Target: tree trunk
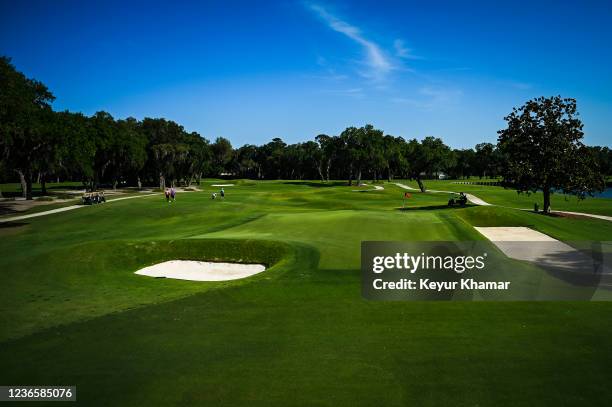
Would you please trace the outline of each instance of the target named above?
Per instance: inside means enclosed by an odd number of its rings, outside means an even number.
[[[140,176],[137,176],[137,181],[138,189],[141,190],[142,190],[142,185],[141,181]]]
[[[326,179],[329,183],[330,179],[330,175],[331,159],[328,159],[326,167]]]
[[[543,212],[547,214],[550,213],[550,187],[546,186],[543,189],[544,204],[543,208]]]
[[[360,186],[361,184],[361,176],[362,174],[361,169],[358,169],[357,178],[357,186]]]
[[[118,182],[116,178],[114,178],[113,181],[113,190],[116,191],[117,184]]]
[[[46,184],[46,177],[45,173],[39,173],[39,182],[41,186],[41,194],[43,195],[47,195]]]
[[[161,173],[160,172],[159,179],[160,190],[165,190],[165,178],[163,174]]]
[[[95,170],[93,177],[91,185],[91,192],[96,191],[99,183],[100,177],[98,172],[96,171]]]
[[[420,178],[421,177],[417,177],[416,180],[418,184],[420,191],[424,193],[426,191],[425,187]]]
[[[325,180],[322,170],[322,162],[319,162],[318,166],[317,167],[318,172],[322,182],[326,181]]]
[[[24,173],[20,170],[16,170],[18,173],[20,178],[20,182],[22,191],[22,197],[25,198],[27,197],[27,186]]]
[[[31,171],[26,171],[25,177],[26,187],[26,200],[32,200],[32,175]]]

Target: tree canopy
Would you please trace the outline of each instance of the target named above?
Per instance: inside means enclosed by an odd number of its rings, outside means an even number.
[[[109,112],[100,111],[90,116],[66,111],[58,112],[52,110],[53,95],[45,85],[18,72],[7,57],[0,57],[0,180],[19,178],[25,198],[32,199],[32,182],[39,181],[44,194],[46,180],[52,179],[80,180],[92,191],[101,186],[134,185],[140,187],[144,184],[161,188],[177,184],[189,185],[205,176],[265,179],[346,179],[348,186],[370,178],[374,183],[383,178],[390,180],[397,177],[414,179],[422,191],[426,190],[423,180],[440,177],[503,177],[505,185],[523,192],[544,191],[544,208],[548,208],[552,191],[562,191],[582,198],[604,187],[602,174],[612,174],[612,151],[607,147],[587,147],[582,144],[583,131],[574,100],[557,97],[534,99],[505,117],[509,127],[499,132],[498,144],[481,143],[472,148],[452,149],[439,138],[409,139],[390,135],[370,124],[360,127],[350,126],[337,135],[318,134],[313,140],[291,144],[276,136],[261,146],[249,144],[234,148],[228,139],[219,136],[212,143],[195,132],[188,132],[178,123],[164,118],[116,119]]]
[[[541,190],[543,194],[543,210],[548,213],[550,206],[550,194],[555,191],[576,195],[581,198],[604,189],[604,179],[590,150],[583,145],[583,125],[579,118],[575,99],[556,97],[547,98],[541,97],[528,101],[525,105],[514,109],[505,119],[508,124],[507,128],[499,131],[499,149],[504,158],[505,165],[502,172],[504,183],[515,188],[520,192],[534,192]]]

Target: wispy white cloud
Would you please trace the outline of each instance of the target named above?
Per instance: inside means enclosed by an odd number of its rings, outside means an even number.
[[[533,85],[529,83],[520,82],[516,82],[512,81],[514,82],[510,82],[510,85],[515,88],[521,90],[529,90],[533,88]]]
[[[354,88],[338,89],[331,89],[319,90],[318,93],[338,95],[346,96],[359,99],[365,97],[363,88],[359,87]]]
[[[385,75],[394,69],[394,65],[389,57],[385,53],[377,43],[366,38],[359,28],[344,21],[330,13],[323,7],[317,4],[307,3],[307,7],[317,14],[331,29],[344,35],[362,46],[365,52],[365,64],[369,67],[368,71],[361,71],[361,75],[375,79],[383,79]]]
[[[403,96],[391,98],[390,101],[399,104],[408,105],[425,111],[429,111],[447,106],[456,103],[460,99],[463,94],[462,90],[456,88],[452,88],[428,86],[422,86],[416,93],[416,97],[403,97]]]
[[[420,56],[414,55],[412,49],[406,47],[404,41],[400,39],[396,39],[393,44],[393,46],[395,50],[395,55],[400,58],[405,59],[424,59],[424,58]]]

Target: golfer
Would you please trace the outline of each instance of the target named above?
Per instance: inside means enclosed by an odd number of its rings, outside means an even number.
[[[171,201],[170,200],[170,193],[168,188],[165,188],[165,197],[167,202]]]
[[[221,188],[220,193],[221,198],[224,199],[225,194],[224,192],[224,188]]]
[[[172,201],[176,201],[175,200],[176,191],[174,187],[171,187],[170,192],[171,197]]]

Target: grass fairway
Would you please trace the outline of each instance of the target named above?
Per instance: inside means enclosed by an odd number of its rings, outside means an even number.
[[[610,344],[612,303],[532,302],[370,302],[361,298],[359,266],[361,240],[482,240],[472,226],[527,226],[564,240],[610,240],[612,223],[594,219],[557,218],[497,207],[445,208],[447,194],[413,193],[406,210],[401,211],[403,190],[389,183],[383,189],[345,187],[342,183],[245,181],[226,188],[227,200],[210,200],[210,180],[201,192],[181,193],[174,204],[167,204],[161,195],[90,207],[0,226],[0,384],[42,384],[77,385],[77,401],[86,406],[216,405],[398,406],[403,405],[605,405],[611,399],[612,351]],[[203,283],[149,278],[133,274],[138,268],[171,259],[213,259],[264,263],[271,268],[246,280]],[[495,195],[477,194],[486,201]]]

